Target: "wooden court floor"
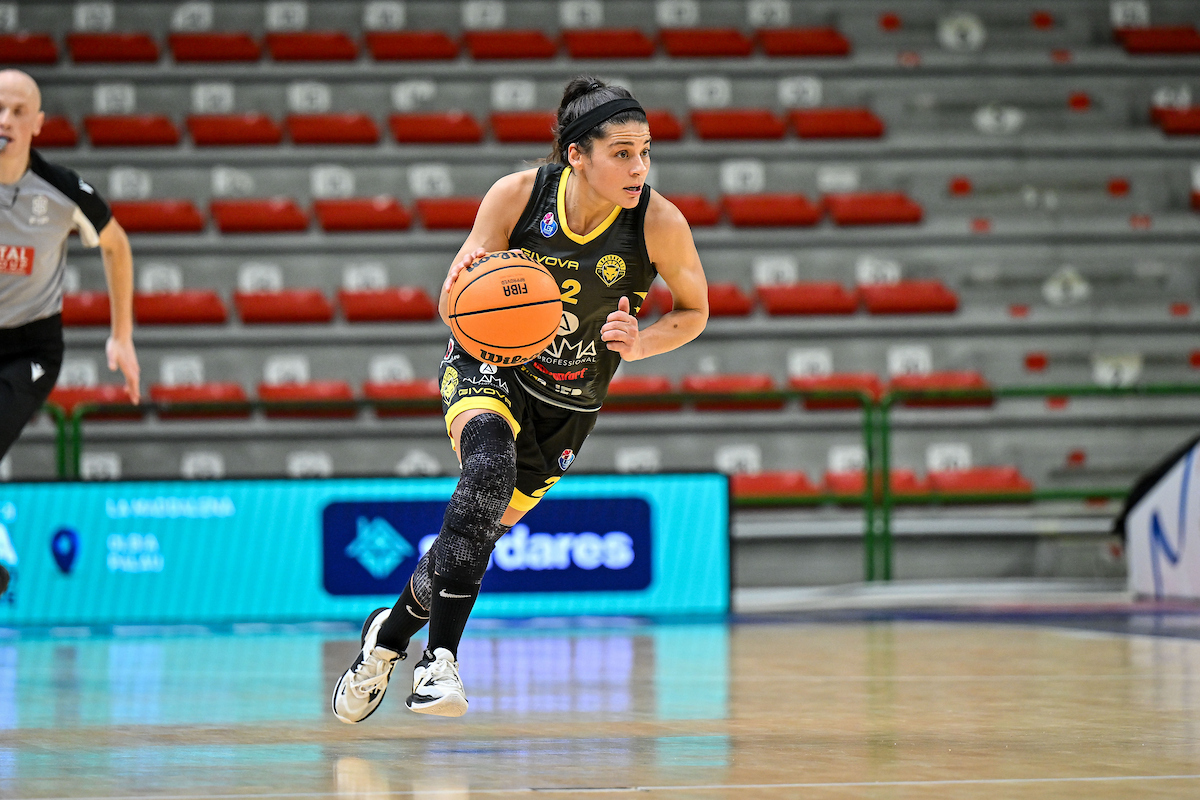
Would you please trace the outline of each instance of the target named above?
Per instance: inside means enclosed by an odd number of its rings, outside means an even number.
[[[358,646],[353,630],[320,626],[146,629],[28,633],[0,638],[0,798],[164,798],[342,800],[506,798],[816,798],[1200,798],[1200,641],[1021,624],[894,620],[890,621],[698,623],[473,628],[459,653],[472,711],[459,721],[418,716],[402,707],[408,670],[401,669],[378,713],[356,727],[339,723],[328,709],[330,689]]]

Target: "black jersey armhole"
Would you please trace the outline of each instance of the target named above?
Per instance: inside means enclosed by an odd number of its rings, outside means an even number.
[[[645,220],[652,194],[650,185],[645,185],[639,203],[634,212],[637,229],[639,234],[637,238],[640,246],[642,258],[652,276],[651,281],[657,276],[657,269],[648,252],[645,230]]]
[[[519,235],[524,235],[534,226],[536,214],[541,204],[541,198],[555,164],[545,164],[538,169],[530,196],[522,213],[513,229],[509,244],[512,248],[512,239]]]
[[[112,218],[112,213],[108,204],[90,184],[86,184],[75,171],[47,161],[35,150],[30,151],[30,170],[58,190],[77,206],[99,234]]]

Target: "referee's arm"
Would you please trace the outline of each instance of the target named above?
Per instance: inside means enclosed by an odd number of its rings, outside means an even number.
[[[139,402],[140,370],[132,340],[133,318],[132,308],[133,290],[133,264],[131,247],[126,232],[113,217],[98,234],[110,300],[111,314],[111,333],[106,344],[106,354],[110,371],[120,369],[126,380],[126,391],[133,403]]]

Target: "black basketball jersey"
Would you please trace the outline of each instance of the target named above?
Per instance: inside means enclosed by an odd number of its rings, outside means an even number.
[[[609,382],[620,363],[620,354],[608,349],[599,332],[611,312],[617,309],[620,296],[629,298],[631,313],[637,314],[657,273],[646,250],[643,225],[650,197],[650,186],[645,186],[638,206],[628,210],[615,205],[612,214],[591,233],[581,236],[568,229],[564,206],[569,167],[559,164],[547,164],[538,170],[531,197],[509,240],[509,248],[520,248],[527,256],[546,267],[562,289],[563,315],[556,339],[538,357],[516,369],[522,386],[539,398],[554,405],[585,411],[598,411],[606,395]]]

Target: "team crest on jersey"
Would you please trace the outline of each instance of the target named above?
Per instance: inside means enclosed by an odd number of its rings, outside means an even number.
[[[447,367],[442,379],[440,389],[442,398],[445,403],[449,404],[453,398],[459,382],[459,375],[456,369],[452,367]]]
[[[547,212],[540,222],[540,228],[542,235],[546,238],[550,238],[558,231],[558,225],[552,212]]]
[[[575,458],[575,452],[571,449],[565,449],[559,457],[558,462],[561,470],[566,471],[573,462]]]
[[[625,276],[627,268],[625,263],[620,256],[610,254],[601,258],[597,264],[596,273],[606,285],[611,287]]]

